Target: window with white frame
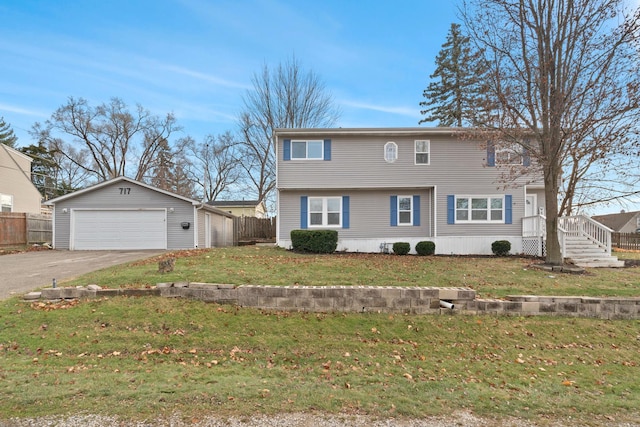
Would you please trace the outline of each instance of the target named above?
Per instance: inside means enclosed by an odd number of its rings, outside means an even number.
[[[500,147],[496,148],[495,153],[496,164],[505,165],[523,165],[524,161],[523,151],[523,147],[519,145],[515,144],[510,146]]]
[[[13,196],[11,195],[0,194],[0,212],[12,212],[13,208]]]
[[[386,162],[391,163],[395,162],[397,160],[398,156],[398,148],[396,143],[390,141],[385,144],[384,149],[384,158]]]
[[[314,140],[310,141],[291,141],[291,159],[305,159],[322,160],[324,155],[324,141],[320,140]]]
[[[342,197],[308,197],[309,209],[309,227],[340,227],[342,223]]]
[[[398,225],[413,225],[413,196],[398,196]]]
[[[502,196],[498,197],[472,197],[456,196],[455,217],[456,223],[461,222],[504,222],[504,199]]]
[[[430,164],[430,140],[415,140],[415,164]]]

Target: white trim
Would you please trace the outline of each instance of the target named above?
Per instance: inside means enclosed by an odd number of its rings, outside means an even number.
[[[75,245],[76,229],[75,231],[76,219],[76,212],[101,212],[110,211],[114,212],[123,211],[131,212],[150,211],[159,211],[164,212],[164,249],[168,248],[167,208],[146,208],[142,209],[132,208],[74,208],[69,210],[69,250],[76,250]]]
[[[425,236],[420,238],[403,236],[391,238],[364,238],[360,239],[354,238],[339,238],[336,252],[363,253],[380,253],[381,249],[380,245],[385,242],[389,247],[396,242],[408,242],[411,247],[410,254],[415,254],[415,245],[421,241],[432,241],[436,244],[435,255],[493,255],[491,248],[492,241],[501,240],[508,240],[511,244],[510,254],[518,254],[522,253],[522,236],[510,236],[498,235],[493,236],[456,236],[434,237]],[[291,248],[291,239],[279,239],[275,245],[287,249]]]
[[[483,195],[485,194],[476,195],[454,194],[454,224],[504,224],[506,220],[505,215],[505,195]],[[486,199],[488,203],[486,211],[487,213],[487,220],[476,220],[472,219],[473,209],[471,199]],[[491,209],[491,199],[502,199],[502,218],[499,220],[493,220],[490,218],[491,212],[498,209]],[[467,209],[469,215],[469,220],[459,220],[457,215],[458,211],[463,209],[458,209],[458,199],[469,199],[469,205]],[[479,211],[481,209],[475,209]]]
[[[343,218],[343,200],[342,196],[307,196],[307,228],[342,228]],[[311,221],[311,199],[322,199],[322,224],[312,224]],[[339,224],[328,224],[328,214],[330,213],[328,209],[328,199],[337,199],[339,202]],[[314,211],[314,213],[319,213],[318,211]],[[336,211],[330,211],[334,213]]]
[[[416,139],[418,140],[414,140],[414,165],[426,165],[426,166],[430,165],[431,158],[430,141],[431,140],[425,139]],[[425,152],[418,152],[417,149],[417,143],[419,142],[426,142],[427,146],[427,151]],[[418,163],[417,160],[417,155],[420,154],[427,154],[427,162],[425,163]]]
[[[308,160],[313,161],[324,160],[324,140],[309,139],[311,140],[291,140],[291,146],[290,161],[301,161]],[[309,157],[309,143],[313,143],[312,142],[316,143],[320,143],[321,146],[320,157]],[[294,143],[305,143],[305,157],[294,157],[294,151],[293,147]]]
[[[383,157],[386,163],[394,163],[398,158],[398,146],[395,142],[391,141],[389,141],[385,143],[383,150]],[[393,158],[389,159],[387,156],[388,147],[393,147],[394,153],[394,154]]]
[[[396,220],[397,226],[401,227],[406,226],[413,226],[414,206],[413,199],[413,195],[397,195],[397,216]],[[401,211],[400,206],[400,198],[408,198],[410,203],[410,208],[408,211],[410,214],[409,222],[401,223],[400,220],[400,215]],[[402,212],[407,212],[407,210],[402,210]]]
[[[8,212],[10,213],[14,211],[13,209],[14,207],[14,197],[12,194],[0,193],[0,212],[5,212],[3,211],[2,210],[2,196],[7,197],[10,199],[9,206],[10,210],[6,212]]]

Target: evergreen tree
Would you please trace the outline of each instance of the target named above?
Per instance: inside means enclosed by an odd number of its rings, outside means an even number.
[[[15,144],[18,138],[15,135],[10,125],[5,122],[3,117],[0,117],[0,142],[13,148],[15,148]]]
[[[45,200],[65,194],[58,191],[58,184],[57,180],[58,174],[58,166],[54,154],[50,151],[41,142],[37,145],[32,144],[26,147],[20,149],[21,152],[33,158],[31,166],[32,177],[32,181]]]
[[[486,121],[488,114],[491,110],[486,88],[487,67],[484,61],[482,51],[473,50],[469,37],[463,35],[459,24],[453,23],[448,33],[447,38],[436,58],[436,69],[429,79],[433,80],[423,92],[424,100],[419,105],[426,108],[420,112],[425,116],[419,123],[438,121],[438,126],[449,126],[461,127],[465,125],[476,126]]]

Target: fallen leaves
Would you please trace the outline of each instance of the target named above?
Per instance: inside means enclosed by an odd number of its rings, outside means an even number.
[[[66,309],[72,308],[80,304],[80,300],[76,299],[69,299],[71,300],[51,301],[43,301],[35,302],[31,303],[30,307],[34,310],[43,311],[50,311]],[[48,325],[42,325],[46,327]]]

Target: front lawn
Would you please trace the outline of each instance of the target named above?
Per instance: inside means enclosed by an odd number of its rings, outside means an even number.
[[[165,274],[158,273],[157,261],[170,253],[125,267],[119,266],[89,274],[62,285],[83,285],[94,283],[104,287],[125,287],[152,286],[160,282],[175,282],[180,281],[235,284],[274,285],[307,285],[312,286],[333,285],[465,287],[474,288],[480,297],[501,297],[514,294],[608,296],[640,296],[640,268],[602,269],[590,269],[584,274],[551,273],[533,268],[542,261],[533,258],[505,257],[432,256],[428,257],[375,254],[345,254],[317,255],[299,254],[272,247],[247,246],[206,250],[183,251],[172,254],[177,258],[174,272]],[[639,259],[637,253],[625,252],[616,255]]]

